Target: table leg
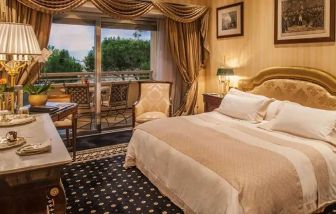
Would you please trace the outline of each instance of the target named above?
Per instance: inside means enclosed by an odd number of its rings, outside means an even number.
[[[73,141],[72,139],[73,153],[73,161],[75,161],[76,157],[76,145],[77,141],[76,143],[77,139],[77,114],[73,114],[72,127],[72,137]]]
[[[53,200],[54,204],[54,208],[55,214],[65,214],[66,212],[66,197],[64,188],[62,183],[60,179],[59,185],[52,187],[48,190],[48,194],[51,199]]]

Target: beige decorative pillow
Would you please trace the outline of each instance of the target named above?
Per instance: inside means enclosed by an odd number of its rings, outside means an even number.
[[[228,116],[239,119],[254,122],[260,122],[264,119],[266,112],[267,107],[272,100],[268,99],[268,103],[267,101],[266,103],[264,99],[257,99],[253,97],[242,96],[231,94],[227,94],[224,98],[220,106],[217,110],[219,112]]]
[[[271,120],[271,121],[260,126],[261,128],[284,132],[307,138],[325,141],[336,145],[335,136],[336,112],[306,107],[297,104],[289,103],[285,103],[278,114],[275,119]]]

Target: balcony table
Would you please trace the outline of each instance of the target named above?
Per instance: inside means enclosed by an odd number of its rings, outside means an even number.
[[[1,213],[5,214],[38,213],[47,213],[47,195],[54,200],[55,206],[55,213],[65,213],[66,207],[66,201],[64,189],[60,179],[61,175],[61,170],[64,166],[72,161],[70,156],[52,121],[51,117],[47,114],[40,114],[36,116],[36,121],[26,125],[3,128],[0,129],[0,136],[4,136],[8,131],[13,130],[17,131],[19,137],[24,137],[29,144],[34,144],[43,143],[47,141],[51,143],[51,151],[46,153],[29,156],[18,156],[15,152],[17,148],[5,150],[0,150],[0,201]]]

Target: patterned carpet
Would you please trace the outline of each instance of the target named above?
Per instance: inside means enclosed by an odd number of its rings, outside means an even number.
[[[108,149],[104,148],[83,152],[78,155],[76,163],[64,168],[63,171],[62,181],[67,194],[67,213],[100,213],[105,214],[112,213],[116,213],[120,214],[125,213],[154,213],[173,214],[184,213],[167,198],[161,194],[155,186],[151,184],[147,178],[136,168],[125,170],[123,165],[127,143],[121,145],[111,146]]]
[[[183,212],[167,198],[161,194],[155,186],[151,184],[149,180],[136,168],[126,170],[122,167],[124,161],[125,153],[127,149],[127,143],[95,149],[85,150],[78,153],[76,161],[63,169],[62,181],[66,191],[67,199],[67,213],[92,213],[107,214],[118,213],[116,214],[131,213],[177,214]],[[336,208],[333,206],[327,208],[323,214],[331,214],[336,213]]]

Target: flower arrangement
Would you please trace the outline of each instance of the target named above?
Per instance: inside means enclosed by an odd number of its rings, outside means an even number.
[[[40,79],[41,71],[44,65],[48,60],[50,56],[51,56],[53,52],[52,51],[45,48],[41,51],[41,55],[35,57],[34,59],[37,63],[38,62],[39,67],[38,78],[39,79]]]
[[[2,93],[6,91],[7,87],[7,79],[3,78],[4,79],[0,79],[0,93]]]
[[[42,82],[38,84],[28,84],[23,87],[24,92],[28,93],[29,95],[28,100],[31,106],[43,106],[46,104],[48,97],[47,93],[51,88],[51,83],[49,82]]]
[[[49,57],[50,57],[52,53],[53,52],[45,48],[41,51],[41,55],[39,55],[34,58],[37,62],[42,63],[43,63],[47,62]]]
[[[6,106],[6,102],[5,95],[4,93],[8,91],[7,83],[7,79],[3,78],[4,79],[0,79],[0,110],[5,110]]]
[[[1,79],[0,80],[0,85],[6,85],[7,83],[7,79],[5,78]]]

